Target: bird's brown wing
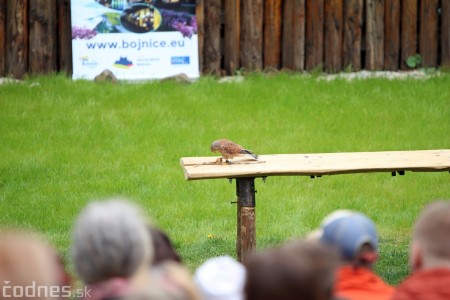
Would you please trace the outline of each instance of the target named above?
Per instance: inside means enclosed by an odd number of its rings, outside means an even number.
[[[222,155],[226,158],[232,158],[235,156],[239,155],[243,147],[233,142],[226,140],[224,140],[221,144],[220,146]]]

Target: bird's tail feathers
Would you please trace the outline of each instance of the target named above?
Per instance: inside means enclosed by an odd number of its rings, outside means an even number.
[[[256,159],[258,159],[258,155],[255,154],[249,150],[244,149],[239,152],[242,154],[246,154],[250,155]]]

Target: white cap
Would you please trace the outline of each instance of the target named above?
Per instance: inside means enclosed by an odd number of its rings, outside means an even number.
[[[194,275],[194,280],[204,300],[220,300],[224,299],[235,300],[243,300],[244,298],[243,290],[246,277],[246,271],[244,266],[229,256],[221,256],[209,259],[197,269]]]

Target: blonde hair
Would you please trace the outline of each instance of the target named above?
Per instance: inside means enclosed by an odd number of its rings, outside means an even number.
[[[413,238],[416,242],[420,244],[423,250],[425,255],[436,258],[450,260],[450,201],[435,201],[426,206],[419,217],[414,227]]]
[[[0,233],[0,279],[0,299],[6,298],[13,299],[30,299],[30,292],[33,292],[32,299],[51,299],[49,289],[61,285],[62,266],[59,265],[57,253],[52,247],[36,235],[22,230],[2,230]],[[7,294],[3,294],[6,290]]]

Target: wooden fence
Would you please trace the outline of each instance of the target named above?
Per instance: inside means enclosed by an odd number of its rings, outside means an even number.
[[[420,54],[423,60],[421,66],[428,67],[450,66],[450,0],[197,0],[197,8],[200,66],[203,73],[214,74],[232,74],[241,69],[249,71],[257,70],[286,69],[297,71],[322,69],[328,72],[338,72],[344,70],[392,70],[407,69],[405,61],[410,55]],[[70,10],[70,0],[0,0],[0,76],[11,76],[19,78],[28,73],[33,74],[64,72],[68,74],[72,73]]]

